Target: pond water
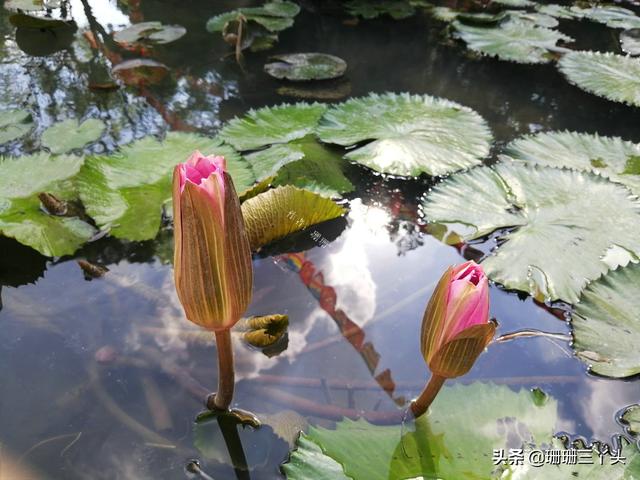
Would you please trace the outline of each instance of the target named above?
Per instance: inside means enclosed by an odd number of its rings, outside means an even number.
[[[90,243],[71,257],[48,259],[10,239],[0,238],[0,386],[0,453],[5,460],[38,473],[34,478],[69,479],[187,479],[186,465],[194,458],[213,479],[236,478],[216,423],[195,431],[193,420],[202,409],[201,390],[213,391],[218,371],[212,338],[187,322],[176,296],[172,278],[170,226],[165,226],[155,242],[123,242],[107,236]],[[242,70],[219,35],[206,32],[205,19],[244,3],[228,1],[70,1],[70,11],[81,32],[100,27],[109,32],[140,20],[182,24],[188,31],[180,40],[157,48],[153,58],[170,67],[170,80],[158,86],[92,92],[87,83],[104,60],[78,38],[68,47],[42,56],[34,55],[45,39],[20,39],[5,12],[0,13],[0,107],[30,107],[39,131],[64,118],[101,117],[109,126],[108,134],[89,150],[110,151],[134,139],[179,128],[214,136],[223,122],[250,109],[298,100],[277,93],[282,83],[267,76],[262,68],[269,54],[310,51],[335,54],[348,62],[348,71],[340,86],[349,97],[387,91],[421,93],[447,98],[473,108],[488,121],[499,146],[521,134],[546,130],[571,130],[617,136],[640,143],[640,110],[593,96],[569,84],[553,65],[521,65],[472,56],[461,46],[443,38],[443,24],[421,14],[401,21],[382,18],[345,26],[344,18],[302,11],[271,52],[248,53]],[[417,340],[424,308],[438,278],[449,265],[483,255],[494,241],[455,249],[428,235],[418,212],[419,199],[435,182],[427,178],[408,180],[385,178],[355,164],[346,173],[357,189],[348,195],[349,211],[345,221],[332,221],[318,229],[330,242],[323,246],[304,233],[287,250],[300,253],[323,274],[324,284],[335,289],[338,304],[370,345],[363,351],[352,337],[350,342],[294,269],[295,256],[255,256],[255,285],[249,314],[288,313],[290,320],[287,348],[270,358],[234,337],[237,381],[235,403],[268,419],[286,410],[290,423],[332,426],[332,420],[304,402],[367,410],[393,410],[393,399],[416,397],[429,377]],[[636,380],[613,380],[590,375],[563,338],[533,337],[490,345],[469,374],[449,383],[483,381],[506,385],[515,390],[538,387],[559,402],[558,431],[606,442],[622,431],[615,414],[640,398],[640,386]],[[568,335],[562,304],[551,310],[527,297],[491,286],[491,314],[499,321],[499,335],[525,328]],[[242,430],[240,434],[253,479],[281,478],[280,467],[292,447],[268,426],[258,431]],[[576,38],[579,47],[618,52],[617,37],[598,23],[561,21],[562,31]],[[83,259],[109,267],[103,278],[87,281],[75,260]],[[38,148],[30,139],[2,146],[5,154],[18,155]],[[375,378],[386,370],[396,386],[390,395]]]

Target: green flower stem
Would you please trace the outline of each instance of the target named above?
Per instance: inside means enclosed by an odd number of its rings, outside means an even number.
[[[419,396],[411,404],[411,410],[415,418],[418,417],[426,412],[445,382],[446,378],[438,375],[434,374]]]
[[[213,399],[213,405],[216,409],[223,410],[228,410],[233,397],[235,380],[233,353],[231,339],[231,333],[229,329],[218,331],[215,332],[218,357],[218,389]]]

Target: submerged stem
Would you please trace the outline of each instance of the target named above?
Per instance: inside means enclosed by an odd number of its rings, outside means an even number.
[[[425,413],[437,395],[447,378],[434,374],[419,396],[411,404],[411,409],[413,414],[416,418]]]
[[[218,331],[215,332],[218,357],[218,390],[213,398],[214,408],[222,410],[227,410],[231,403],[233,397],[235,380],[233,354],[231,339],[231,334],[229,329]]]

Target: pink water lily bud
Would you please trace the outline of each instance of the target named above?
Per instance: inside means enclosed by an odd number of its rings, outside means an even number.
[[[251,299],[253,275],[250,249],[239,202],[232,180],[226,170],[225,158],[218,156],[204,156],[196,150],[187,161],[176,166],[173,174],[174,248],[174,271],[177,293],[189,320],[207,329],[217,331],[228,329],[238,321],[246,310]]]
[[[424,315],[421,332],[421,351],[433,374],[447,378],[458,377],[468,372],[475,362],[480,353],[484,350],[495,334],[496,322],[489,319],[489,297],[488,280],[481,266],[472,261],[451,268],[444,273],[431,297]]]

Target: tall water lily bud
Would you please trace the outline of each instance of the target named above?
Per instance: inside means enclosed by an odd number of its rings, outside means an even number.
[[[428,304],[423,320],[421,332],[421,350],[425,360],[431,369],[432,374],[446,378],[453,378],[466,374],[494,336],[497,323],[489,320],[488,280],[481,266],[472,261],[454,267],[450,267],[441,278]]]
[[[175,283],[179,298],[189,320],[207,329],[215,331],[227,330],[239,320],[247,308],[251,298],[253,276],[250,249],[239,202],[232,180],[226,171],[225,159],[221,157],[206,157],[196,150],[187,161],[175,167],[173,180],[174,237],[175,241],[174,260]]]

